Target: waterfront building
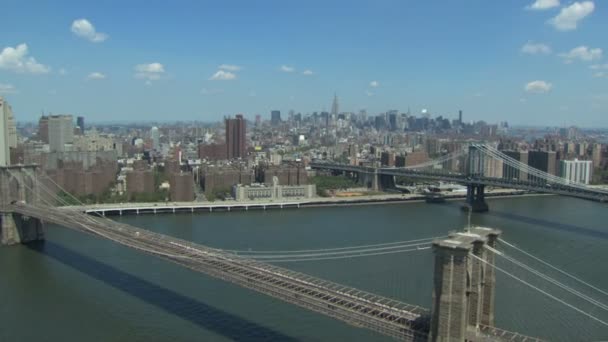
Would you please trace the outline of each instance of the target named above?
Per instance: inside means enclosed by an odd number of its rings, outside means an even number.
[[[507,164],[503,164],[503,178],[513,180],[519,180],[524,181],[528,179],[527,173],[523,172],[516,168]],[[517,161],[527,165],[528,163],[528,151],[501,151],[506,155],[511,158]]]
[[[170,179],[170,197],[172,201],[184,202],[191,201],[195,200],[194,189],[194,185],[193,174],[189,173],[175,173],[171,174]]]
[[[556,168],[557,168],[556,161],[556,152],[552,151],[528,151],[528,165],[539,170],[547,173],[553,175],[557,175]]]
[[[136,193],[151,193],[155,191],[154,182],[154,176],[152,171],[142,171],[136,170],[127,173],[126,182],[126,188],[129,199]]]
[[[256,183],[248,185],[237,184],[233,186],[233,197],[238,201],[262,199],[269,200],[281,200],[293,198],[312,198],[316,196],[316,187],[314,184],[304,185],[279,185],[278,177],[274,176],[273,179],[272,185],[268,186],[268,185]]]
[[[585,184],[589,184],[592,178],[593,161],[573,159],[575,160],[564,160],[560,161],[560,176],[571,182],[575,182]]]
[[[255,180],[253,172],[249,169],[237,166],[226,166],[207,166],[200,169],[199,181],[202,189],[207,197],[217,191],[225,191],[229,192],[232,187],[236,184],[251,184]]]

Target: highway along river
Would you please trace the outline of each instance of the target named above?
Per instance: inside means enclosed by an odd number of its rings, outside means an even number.
[[[227,340],[262,341],[384,341],[385,337],[206,276],[110,242],[61,227],[48,226],[46,243],[0,248],[0,341],[220,341]],[[595,304],[549,283],[501,258],[496,264],[537,288],[532,288],[502,273],[497,275],[496,323],[501,328],[556,341],[594,341],[608,339],[608,327],[542,293],[547,292],[600,320],[608,320],[608,205],[556,196],[489,199],[490,213],[472,215],[473,224],[502,229],[504,239],[595,287],[591,288],[503,244],[498,248],[595,300]],[[345,207],[327,207],[262,211],[128,216],[115,218],[127,223],[210,246],[234,250],[288,250],[317,249],[365,245],[446,235],[448,231],[461,229],[467,224],[467,215],[454,203],[438,204],[407,203]],[[359,258],[285,263],[282,266],[429,308],[431,304],[433,267],[433,250],[424,250]]]

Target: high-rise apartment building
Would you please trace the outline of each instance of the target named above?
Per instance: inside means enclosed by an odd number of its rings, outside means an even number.
[[[49,138],[50,152],[61,152],[66,151],[66,144],[72,144],[74,140],[74,130],[73,119],[72,115],[55,115],[49,116],[48,123]]]
[[[600,144],[594,144],[592,150],[592,155],[593,167],[597,168],[601,167],[602,157],[602,145]]]
[[[6,166],[10,165],[10,150],[9,127],[10,125],[9,114],[12,118],[11,108],[9,104],[0,96],[0,166]]]
[[[38,130],[38,139],[43,142],[47,144],[49,143],[49,129],[48,127],[49,117],[44,115],[40,117],[38,125],[39,125]]]
[[[575,182],[585,184],[589,184],[592,178],[592,173],[593,165],[592,161],[586,160],[586,161],[576,159],[572,160],[564,160],[560,161],[560,176],[571,182]]]
[[[547,173],[553,175],[557,175],[556,168],[557,168],[556,161],[556,152],[552,151],[528,151],[528,165],[539,170]]]
[[[195,199],[194,190],[194,181],[192,173],[173,173],[170,177],[170,197],[172,201],[177,201],[181,202],[192,201]]]
[[[274,126],[278,126],[281,122],[281,115],[280,111],[276,110],[272,110],[274,111],[271,111],[271,125]]]
[[[511,180],[519,180],[523,181],[528,180],[528,176],[526,172],[520,171],[519,169],[509,165],[506,162],[503,166],[503,178]],[[501,151],[506,155],[511,158],[515,159],[516,161],[527,165],[529,159],[527,151]]]
[[[246,136],[246,124],[243,116],[239,114],[234,119],[230,118],[225,119],[226,138],[227,158],[229,159],[242,158],[246,157],[246,146],[245,142]]]

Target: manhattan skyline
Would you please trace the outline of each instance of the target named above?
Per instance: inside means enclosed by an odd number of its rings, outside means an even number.
[[[340,111],[377,113],[393,109],[419,114],[425,108],[432,114],[455,118],[461,108],[467,120],[504,121],[517,125],[608,127],[608,66],[604,52],[606,48],[602,33],[607,31],[606,9],[597,1],[526,0],[501,3],[470,2],[468,6],[431,1],[422,3],[389,1],[379,3],[357,2],[328,4],[316,1],[299,4],[271,1],[255,4],[242,1],[197,3],[186,1],[169,6],[156,2],[132,2],[125,6],[118,2],[95,4],[69,2],[36,4],[36,11],[32,11],[32,3],[9,1],[5,4],[6,17],[0,35],[0,95],[10,101],[20,121],[35,121],[41,113],[85,115],[90,121],[160,121],[181,120],[218,121],[224,116],[242,113],[250,120],[257,114],[267,117],[272,109],[308,113],[330,109],[334,91],[340,97]]]

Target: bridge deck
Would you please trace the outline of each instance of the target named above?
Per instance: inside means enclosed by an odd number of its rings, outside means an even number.
[[[203,273],[237,284],[300,306],[341,320],[353,325],[367,328],[401,340],[414,341],[427,341],[429,312],[422,308],[377,295],[268,264],[248,259],[220,250],[207,247],[183,240],[155,233],[103,218],[93,217],[45,206],[15,205],[11,209],[17,213],[103,237],[124,245],[162,258]]]
[[[430,180],[445,181],[463,184],[475,184],[514,189],[556,194],[587,199],[603,202],[608,202],[608,192],[603,190],[591,188],[584,188],[554,183],[550,181],[540,182],[533,181],[479,176],[470,176],[456,172],[451,172],[443,170],[433,171],[429,171],[398,167],[390,167],[378,168],[332,163],[314,162],[309,165],[315,169],[336,170],[334,171],[365,173],[374,173],[378,175],[391,176],[399,176]]]
[[[302,307],[346,322],[353,325],[366,328],[397,339],[407,341],[428,341],[428,336],[430,315],[426,309],[307,275],[269,264],[245,258],[231,253],[145,230],[104,218],[88,216],[75,210],[62,210],[52,207],[37,205],[15,204],[8,207],[13,212],[102,237],[131,248],[154,255],[199,272],[216,277]],[[470,335],[470,341],[536,341],[536,339],[513,333],[508,333],[496,328],[485,327]]]

